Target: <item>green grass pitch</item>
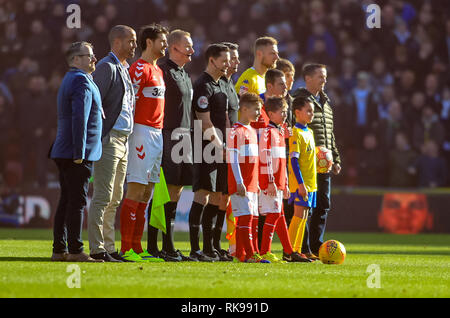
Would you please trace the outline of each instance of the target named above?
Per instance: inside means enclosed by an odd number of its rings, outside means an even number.
[[[413,298],[417,297],[450,298],[450,235],[438,234],[404,235],[394,235],[378,233],[328,233],[325,238],[340,240],[347,248],[347,257],[343,265],[325,265],[318,262],[308,264],[302,263],[272,264],[200,263],[160,263],[156,264],[114,263],[95,264],[77,263],[79,271],[73,271],[68,262],[50,262],[52,243],[52,230],[0,229],[0,297],[48,297],[69,298],[100,297],[200,298],[283,298],[328,297],[360,298],[371,297],[391,298],[400,297]],[[176,248],[188,254],[189,246],[187,233],[175,233]],[[279,241],[275,240],[271,251],[280,256],[282,250]],[[72,275],[78,275],[79,286],[70,285]],[[88,249],[87,231],[84,231],[84,248]],[[121,246],[118,235],[116,247]],[[222,239],[222,246],[226,246],[226,240]]]

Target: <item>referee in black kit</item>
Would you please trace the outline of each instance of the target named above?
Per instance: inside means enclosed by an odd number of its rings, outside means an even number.
[[[230,49],[230,66],[227,70],[225,75],[223,75],[220,79],[226,87],[228,100],[228,116],[231,128],[238,120],[239,98],[235,88],[235,84],[231,78],[233,74],[237,73],[240,62],[238,48],[239,48],[238,44],[227,42],[220,43],[226,46]],[[227,185],[224,192],[222,193],[222,197],[220,202],[216,221],[213,230],[213,248],[219,253],[220,261],[232,261],[233,259],[228,250],[222,249],[221,244],[221,235],[226,215],[226,211],[229,204],[228,185]],[[227,184],[227,179],[224,180]]]
[[[191,57],[194,52],[192,40],[189,33],[178,29],[172,31],[168,37],[168,45],[169,57],[159,65],[163,72],[164,81],[166,86],[163,131],[163,150],[162,165],[171,201],[164,205],[166,226],[166,234],[163,233],[163,246],[159,253],[157,244],[158,230],[148,224],[148,250],[150,254],[160,257],[167,261],[188,261],[192,259],[183,255],[180,250],[175,250],[173,236],[177,204],[184,186],[192,184],[192,170],[193,164],[191,134],[192,114],[191,110],[193,93],[191,80],[188,74],[184,69],[184,65],[191,61]],[[172,148],[181,141],[183,145],[183,150],[180,154],[175,148],[172,157]],[[149,204],[149,215],[151,210],[151,204]],[[186,154],[185,149],[190,149]]]
[[[227,168],[224,160],[226,133],[226,128],[230,126],[228,115],[228,102],[227,89],[224,82],[219,79],[225,75],[230,65],[230,49],[222,44],[210,44],[207,49],[205,55],[207,65],[206,70],[202,73],[194,84],[194,91],[192,105],[194,118],[199,121],[194,122],[194,154],[193,187],[194,197],[189,217],[190,242],[191,246],[190,258],[208,262],[221,260],[220,253],[213,248],[212,237],[212,228],[218,213],[222,193],[226,191],[227,183]],[[199,236],[200,224],[202,225],[203,241],[203,253],[199,248]],[[201,125],[201,135],[195,132],[200,129]]]

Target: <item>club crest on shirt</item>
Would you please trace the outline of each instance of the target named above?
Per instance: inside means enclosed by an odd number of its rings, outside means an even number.
[[[249,89],[247,88],[249,87],[243,86],[240,87],[239,95],[241,95],[248,92]]]

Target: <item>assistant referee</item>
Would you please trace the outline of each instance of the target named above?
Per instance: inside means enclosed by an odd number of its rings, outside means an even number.
[[[213,236],[212,231],[214,220],[217,215],[222,194],[226,189],[227,184],[225,181],[227,177],[226,163],[223,162],[224,139],[226,135],[226,127],[230,127],[228,115],[228,101],[227,90],[220,78],[225,75],[230,65],[230,51],[227,46],[220,44],[210,44],[205,53],[207,67],[194,84],[194,90],[192,106],[194,118],[198,120],[194,125],[194,136],[197,124],[201,122],[201,129],[204,133],[203,140],[194,140],[195,144],[202,143],[201,159],[194,155],[193,185],[194,197],[189,217],[191,251],[190,256],[200,261],[213,261],[220,260],[219,254],[213,248]],[[199,249],[199,237],[200,223],[203,231],[203,252]],[[205,158],[205,152],[208,153]]]
[[[163,129],[163,148],[162,165],[171,201],[164,204],[166,227],[166,232],[163,236],[162,249],[159,253],[157,244],[158,230],[148,224],[148,243],[149,253],[157,255],[167,261],[188,261],[192,259],[183,255],[180,250],[175,250],[173,236],[177,204],[184,186],[192,184],[192,170],[193,162],[192,158],[191,127],[191,112],[193,91],[190,77],[183,67],[190,61],[194,51],[190,33],[177,29],[171,32],[168,37],[168,47],[169,57],[163,60],[159,66],[163,72],[163,76],[166,87]],[[175,145],[182,142],[183,146],[183,152],[172,151]],[[148,210],[150,215],[151,207],[150,203]]]

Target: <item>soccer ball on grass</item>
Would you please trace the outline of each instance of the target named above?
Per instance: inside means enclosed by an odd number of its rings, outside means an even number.
[[[343,244],[338,241],[334,240],[328,240],[321,245],[319,249],[319,258],[323,264],[341,264],[344,262],[346,255],[346,250]]]

